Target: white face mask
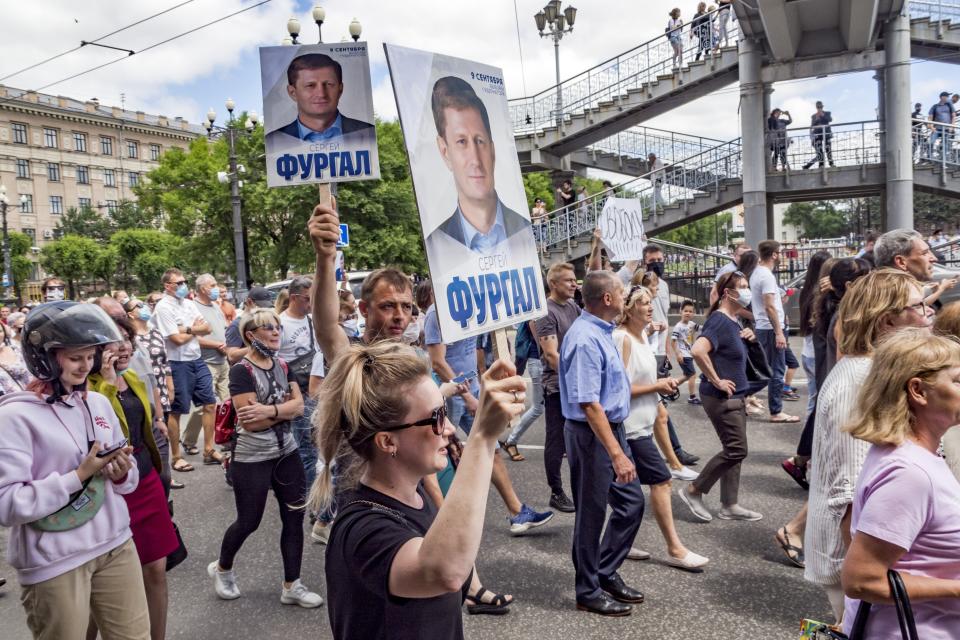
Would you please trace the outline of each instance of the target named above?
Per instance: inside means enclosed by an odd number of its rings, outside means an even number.
[[[421,328],[417,322],[411,322],[405,330],[402,337],[403,342],[407,344],[411,344],[415,343],[419,340]]]
[[[65,297],[65,293],[63,289],[48,289],[46,293],[46,301],[62,301]]]
[[[750,307],[752,300],[752,291],[748,287],[743,289],[737,289],[738,297],[738,301],[740,305],[746,308]]]

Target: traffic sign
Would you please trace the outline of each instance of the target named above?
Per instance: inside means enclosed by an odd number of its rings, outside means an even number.
[[[347,224],[340,224],[340,238],[337,243],[337,248],[348,247],[349,245],[349,228]]]

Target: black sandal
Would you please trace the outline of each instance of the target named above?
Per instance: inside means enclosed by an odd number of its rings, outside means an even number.
[[[788,559],[796,566],[801,568],[805,568],[804,549],[791,544],[788,532],[785,527],[781,527],[777,532],[775,538],[778,544],[781,548]],[[782,534],[783,540],[779,539]]]
[[[481,586],[475,595],[466,595],[464,599],[468,602],[467,609],[470,615],[484,614],[493,615],[504,615],[509,613],[509,607],[513,600],[512,596],[508,601],[506,596],[499,594],[494,594],[490,602],[486,602],[482,600],[485,593],[493,593]]]

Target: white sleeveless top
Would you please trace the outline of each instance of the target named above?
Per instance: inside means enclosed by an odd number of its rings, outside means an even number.
[[[640,341],[623,329],[616,329],[613,334],[614,342],[622,356],[624,340],[630,340],[630,360],[624,365],[631,384],[651,385],[657,381],[657,365],[655,355],[645,336]],[[623,421],[627,439],[633,439],[652,435],[657,415],[660,398],[657,392],[632,397],[630,415]]]

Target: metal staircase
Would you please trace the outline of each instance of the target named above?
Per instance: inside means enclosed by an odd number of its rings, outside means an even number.
[[[643,207],[646,234],[651,236],[732,207],[743,201],[740,139],[734,139],[666,166],[657,185],[654,174],[646,173],[568,207],[552,211],[537,231],[545,262],[578,258],[588,253],[593,230],[607,198],[611,196],[639,198]],[[882,150],[882,132],[877,121],[832,124],[831,153],[834,167],[825,155],[824,167],[819,168],[813,138],[806,127],[787,130],[788,171],[767,171],[767,191],[777,202],[787,202],[874,195],[884,187],[886,178]],[[940,144],[931,147],[929,133],[925,127],[915,127],[914,132],[915,189],[960,199],[960,130],[954,129],[953,143],[942,154]]]
[[[705,95],[737,80],[737,23],[731,19],[727,26],[727,38],[716,51],[710,51],[698,61],[699,39],[691,36],[691,24],[685,24],[680,31],[682,53],[677,57],[666,33],[589,69],[533,96],[510,100],[510,113],[519,153],[538,151],[559,157],[589,146],[654,116],[667,112],[682,102]],[[711,14],[715,19],[718,11]]]
[[[960,64],[960,3],[956,0],[912,0],[909,7],[909,14],[911,18],[911,52],[913,57],[955,64]]]

